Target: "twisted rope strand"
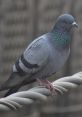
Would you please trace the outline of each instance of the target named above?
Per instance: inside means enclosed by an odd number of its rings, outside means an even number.
[[[51,94],[50,90],[43,86],[39,86],[35,87],[31,89],[30,89],[27,91],[18,92],[4,98],[1,98],[0,101],[0,112],[5,111],[3,112],[8,111],[17,110],[22,108],[23,106],[31,104],[36,101],[44,101],[46,100],[48,96],[52,95],[52,92]],[[55,88],[55,91],[58,95],[59,93],[62,94],[66,92],[70,89],[78,87],[81,83],[82,85],[82,72],[78,72],[80,73],[77,73],[71,76],[61,78],[53,82],[52,84]]]

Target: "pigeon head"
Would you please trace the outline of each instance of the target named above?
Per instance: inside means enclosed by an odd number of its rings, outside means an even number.
[[[75,20],[73,16],[69,14],[64,14],[60,16],[59,16],[57,20],[55,25],[57,28],[62,29],[68,31],[72,31],[70,30],[74,27],[78,27],[78,25]]]
[[[54,39],[56,44],[60,46],[65,46],[70,44],[71,40],[71,32],[70,34],[72,28],[73,30],[73,27],[78,27],[78,26],[73,16],[69,14],[64,14],[58,17],[55,25],[52,31],[52,32],[54,35]]]

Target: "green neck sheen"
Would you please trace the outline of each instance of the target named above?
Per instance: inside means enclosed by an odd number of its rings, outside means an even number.
[[[56,45],[57,46],[61,47],[65,47],[69,46],[70,42],[71,42],[71,38],[69,32],[64,32],[54,31],[53,34],[53,39]]]

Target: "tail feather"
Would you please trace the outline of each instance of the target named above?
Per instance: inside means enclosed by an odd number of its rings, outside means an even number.
[[[21,86],[16,86],[14,87],[9,89],[8,91],[4,96],[4,97],[9,96],[9,95],[14,93],[18,91],[19,90]]]
[[[15,73],[11,73],[11,74],[8,80],[4,82],[4,83],[0,85],[0,91],[6,90],[12,87],[13,85],[14,87],[15,81],[14,76],[15,78],[17,74]]]
[[[25,85],[32,83],[36,81],[36,79],[33,79],[33,77],[32,77],[34,75],[30,74],[28,76],[24,76],[24,77],[23,76],[21,77],[21,76],[19,76],[16,72],[12,72],[8,80],[3,83],[3,84],[0,86],[0,91],[3,91],[3,90],[8,90],[8,92],[5,94],[5,96],[11,95],[10,94],[17,92],[19,90],[19,88]],[[8,89],[9,89],[9,90]]]
[[[10,88],[8,92],[4,95],[4,97],[9,96],[9,95],[17,92],[22,86],[32,83],[36,81],[36,79],[34,79],[32,80],[27,82],[25,79],[21,84],[20,84],[14,87]]]
[[[12,72],[9,78],[7,78],[9,79],[5,81],[0,87],[0,91],[6,90],[16,86],[22,82],[25,78],[18,75],[17,72]]]

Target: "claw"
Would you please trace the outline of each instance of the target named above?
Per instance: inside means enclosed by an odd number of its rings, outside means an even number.
[[[37,79],[37,81],[38,81],[40,86],[44,86],[50,90],[51,92],[54,91],[55,91],[55,89],[51,82],[50,82],[47,80],[43,80]]]

